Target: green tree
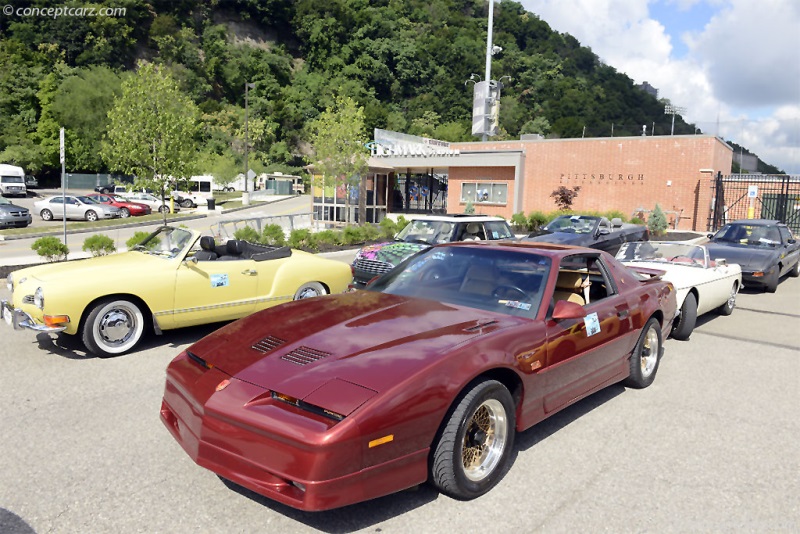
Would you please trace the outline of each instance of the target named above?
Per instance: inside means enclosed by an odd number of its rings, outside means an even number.
[[[325,180],[333,179],[334,183],[342,178],[348,190],[351,185],[359,184],[359,220],[363,223],[366,219],[366,176],[369,153],[365,147],[367,140],[365,135],[364,110],[350,97],[339,95],[333,106],[326,109],[311,125],[311,142],[314,148],[314,164]],[[349,196],[349,190],[346,194],[346,222],[350,222]]]
[[[162,200],[167,197],[167,192],[173,180],[185,180],[190,172],[190,166],[195,159],[198,110],[195,105],[180,89],[174,80],[158,66],[148,63],[140,63],[137,73],[122,82],[122,93],[108,114],[109,120],[107,139],[103,144],[102,156],[111,169],[137,176],[136,185],[153,188],[160,191]],[[166,225],[166,212],[163,219]]]
[[[658,204],[656,204],[647,221],[647,225],[648,229],[653,236],[658,237],[664,236],[667,232],[668,224],[667,218]]]

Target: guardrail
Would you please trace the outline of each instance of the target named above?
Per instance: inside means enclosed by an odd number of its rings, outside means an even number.
[[[273,224],[277,224],[281,226],[284,231],[284,234],[288,237],[293,230],[308,228],[316,232],[319,228],[319,223],[313,219],[313,212],[306,213],[281,215],[224,220],[210,227],[215,237],[223,239],[228,239],[233,238],[236,231],[245,227],[251,227],[260,234],[266,226]]]

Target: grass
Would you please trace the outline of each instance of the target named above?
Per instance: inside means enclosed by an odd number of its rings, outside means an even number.
[[[82,221],[67,221],[67,231],[92,230],[106,228],[112,228],[141,223],[155,223],[163,221],[163,215],[159,213],[134,217],[113,219],[99,220],[94,222]],[[23,228],[16,228],[0,230],[0,235],[7,236],[22,236],[55,233],[59,232],[63,230],[63,221],[59,220],[45,227],[39,226],[30,226]],[[178,221],[183,218],[194,216],[194,214],[184,213],[178,213],[176,214],[168,214],[167,219],[168,222]]]

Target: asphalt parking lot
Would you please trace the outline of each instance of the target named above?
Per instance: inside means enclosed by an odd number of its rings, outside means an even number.
[[[576,404],[517,437],[512,467],[498,486],[482,498],[468,502],[455,501],[424,486],[361,504],[325,513],[300,513],[226,482],[192,462],[163,427],[158,417],[166,365],[180,350],[214,329],[214,325],[187,329],[148,339],[139,351],[117,358],[103,359],[87,356],[77,341],[0,326],[5,367],[0,390],[2,438],[0,448],[0,532],[74,533],[299,532],[469,532],[476,529],[503,532],[800,532],[800,425],[796,413],[800,389],[800,278],[784,279],[775,294],[744,290],[731,317],[703,316],[689,342],[669,340],[655,384],[643,391],[612,386]]]

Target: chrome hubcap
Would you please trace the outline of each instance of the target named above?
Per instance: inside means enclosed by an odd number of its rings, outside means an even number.
[[[646,334],[642,348],[640,359],[641,370],[644,377],[649,376],[653,371],[657,363],[659,350],[660,349],[657,331],[653,328],[650,328]]]
[[[489,399],[479,406],[468,423],[462,445],[462,462],[464,473],[469,480],[476,481],[482,480],[492,472],[501,460],[506,444],[508,433],[508,423],[505,410],[501,402],[495,399]]]
[[[104,343],[110,345],[120,345],[128,341],[135,329],[136,325],[135,316],[126,310],[120,309],[112,309],[102,316],[98,325],[98,331]]]
[[[736,296],[736,289],[734,286],[731,291],[727,304],[728,308],[734,308],[735,304]]]
[[[300,300],[308,298],[316,297],[320,295],[318,291],[313,288],[306,288],[299,293],[297,300]]]

